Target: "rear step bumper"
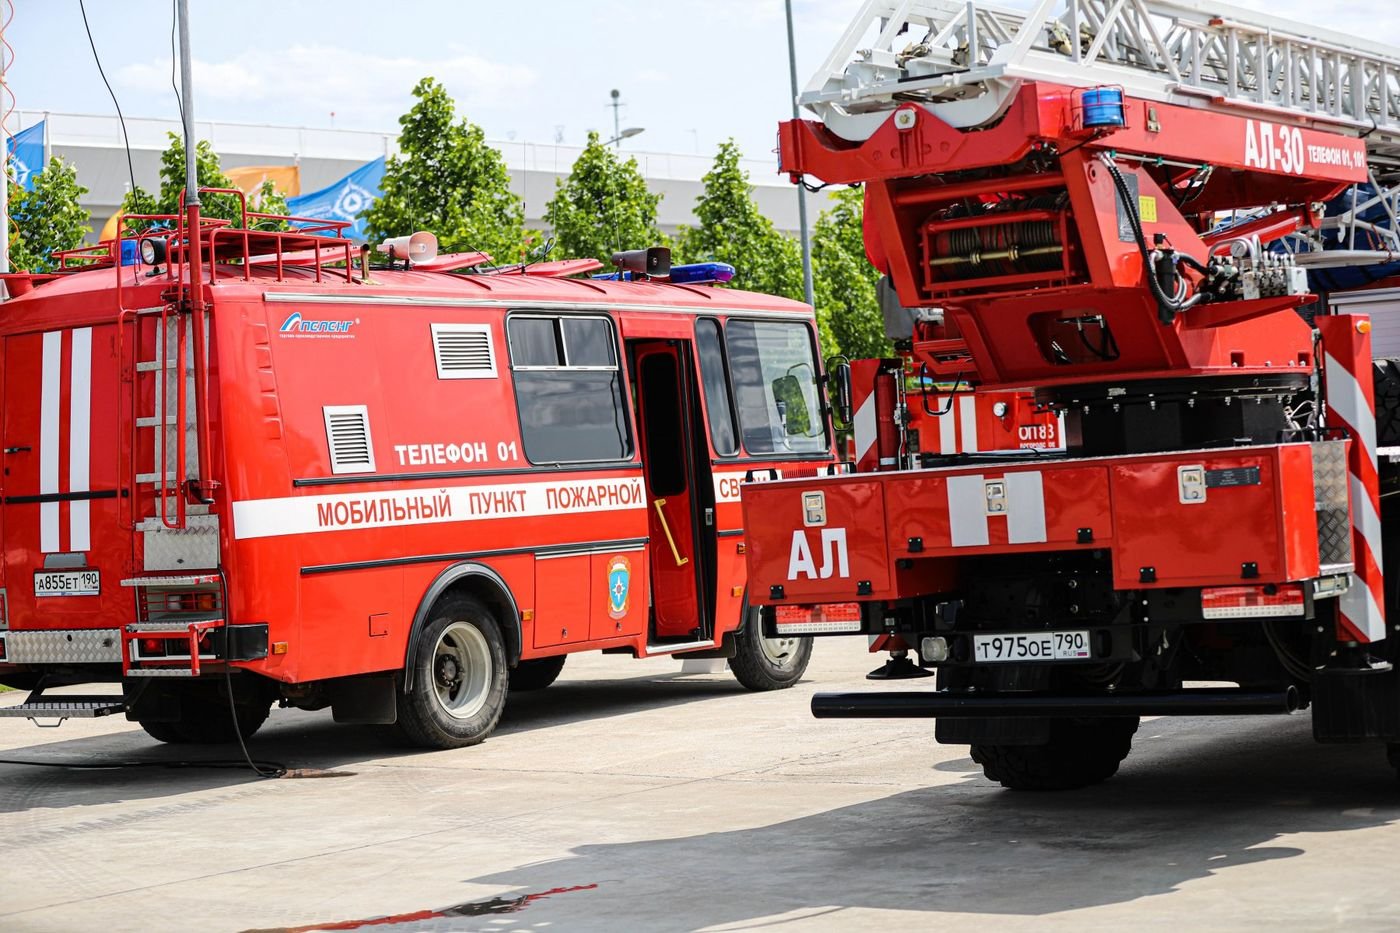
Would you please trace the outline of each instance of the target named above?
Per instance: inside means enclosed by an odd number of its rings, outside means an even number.
[[[1283,691],[1257,691],[1228,688],[1197,688],[1170,693],[1073,696],[1041,694],[989,694],[933,692],[816,693],[810,704],[815,718],[933,718],[1136,716],[1227,716],[1257,714],[1287,714],[1299,709],[1300,699],[1297,689],[1291,686]]]
[[[122,666],[126,662],[128,676],[141,676],[141,664],[161,659],[141,659],[139,650],[124,652],[124,643],[144,636],[165,639],[188,639],[191,622],[170,623],[133,623],[125,628],[0,631],[0,663],[24,666],[109,664]],[[268,627],[266,623],[224,625],[221,620],[206,620],[195,624],[207,627],[214,623],[200,661],[252,661],[266,658],[269,652]],[[192,666],[188,657],[170,658],[167,663],[182,663],[184,675],[189,676]]]

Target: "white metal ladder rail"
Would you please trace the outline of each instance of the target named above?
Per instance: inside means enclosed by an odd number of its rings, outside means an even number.
[[[853,141],[867,138],[895,106],[905,100],[920,100],[952,126],[978,126],[997,117],[1017,84],[1024,80],[1043,80],[1080,86],[1116,84],[1138,97],[1318,126],[1366,136],[1371,158],[1400,165],[1400,49],[1254,12],[1199,0],[1041,0],[1026,13],[953,0],[868,0],[799,99],[834,132]]]

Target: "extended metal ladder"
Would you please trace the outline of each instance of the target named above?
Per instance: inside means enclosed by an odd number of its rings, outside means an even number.
[[[1335,201],[1320,227],[1288,237],[1286,245],[1308,269],[1400,264],[1400,49],[1285,19],[1203,0],[1041,0],[1027,13],[957,0],[868,0],[798,99],[839,137],[864,141],[902,102],[919,102],[948,124],[969,129],[996,120],[1022,81],[1042,81],[1075,86],[1119,85],[1132,96],[1364,137],[1371,181]]]
[[[955,0],[868,0],[799,98],[836,134],[852,140],[866,139],[889,111],[908,99],[923,102],[951,125],[969,127],[995,120],[1017,82],[1039,80],[1079,86],[1119,85],[1136,97],[1238,113],[1245,110],[1267,118],[1366,135],[1372,159],[1400,166],[1400,50],[1359,38],[1242,9],[1196,0],[1042,0],[1026,13]]]

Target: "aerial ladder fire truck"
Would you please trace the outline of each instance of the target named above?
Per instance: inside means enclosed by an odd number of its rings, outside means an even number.
[[[1400,171],[1400,53],[1374,42],[1199,0],[1040,0],[1027,12],[935,0],[870,0],[800,98],[817,117],[780,126],[780,167],[798,181],[864,185],[867,256],[888,279],[901,359],[835,372],[836,396],[876,455],[851,474],[793,479],[770,474],[743,488],[751,589],[762,594],[768,633],[859,636],[907,654],[905,675],[937,674],[934,688],[816,695],[817,717],[934,717],[937,742],[968,745],[988,777],[1014,789],[1063,789],[1099,782],[1117,772],[1142,716],[1282,714],[1308,709],[1317,741],[1381,743],[1400,765],[1400,686],[1393,587],[1400,518],[1394,511],[1400,387],[1394,361],[1371,358],[1371,321],[1337,285],[1388,285],[1397,271],[1395,187]],[[1063,449],[951,453],[910,427],[910,412],[946,404],[933,385],[1032,393],[1038,408],[1063,420]]]

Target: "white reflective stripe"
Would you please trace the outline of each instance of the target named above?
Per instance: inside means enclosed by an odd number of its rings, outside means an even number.
[[[1383,610],[1376,602],[1370,588],[1358,579],[1354,581],[1352,586],[1339,597],[1339,609],[1368,642],[1381,641],[1385,636],[1385,619]]]
[[[864,401],[854,415],[853,422],[856,456],[858,462],[863,459],[874,445],[877,437],[875,396],[872,392]]]
[[[953,475],[947,478],[947,495],[951,545],[955,547],[974,546],[986,546],[989,542],[989,533],[983,475]]]
[[[1043,476],[1038,470],[1005,474],[1004,479],[1007,495],[1007,524],[1008,542],[1013,544],[1046,542],[1047,538],[1043,483]]]
[[[1369,549],[1377,567],[1382,567],[1381,522],[1372,501],[1360,480],[1355,474],[1350,474],[1348,480],[1351,497],[1353,525],[1360,534]],[[1357,555],[1356,565],[1361,566],[1360,555]]]
[[[40,410],[39,493],[44,496],[59,493],[61,378],[62,337],[61,331],[43,333]],[[40,549],[46,554],[61,551],[59,519],[60,515],[59,502],[40,503]]]
[[[92,328],[74,329],[72,340],[69,441],[69,492],[86,492],[90,490],[91,428],[91,398]],[[91,546],[90,503],[85,500],[76,500],[69,503],[70,539],[68,550],[77,552],[89,550]]]
[[[1369,461],[1374,468],[1377,460],[1374,410],[1368,404],[1363,390],[1354,375],[1330,354],[1325,354],[1325,368],[1328,405],[1355,431]]]
[[[949,402],[947,411],[940,410],[938,417],[940,453],[944,455],[956,453],[958,449],[956,436],[957,426],[957,420],[956,407]]]
[[[240,539],[411,525],[494,520],[624,510],[644,510],[648,507],[641,476],[598,479],[562,479],[513,484],[374,490],[345,494],[297,496],[237,501],[233,503],[234,537]]]
[[[961,431],[961,451],[965,453],[978,452],[977,420],[976,403],[975,396],[970,394],[959,397],[959,416]]]
[[[1065,422],[1065,412],[1062,410],[1057,414],[1058,428],[1056,449],[1064,450],[1067,449],[1067,444]]]

